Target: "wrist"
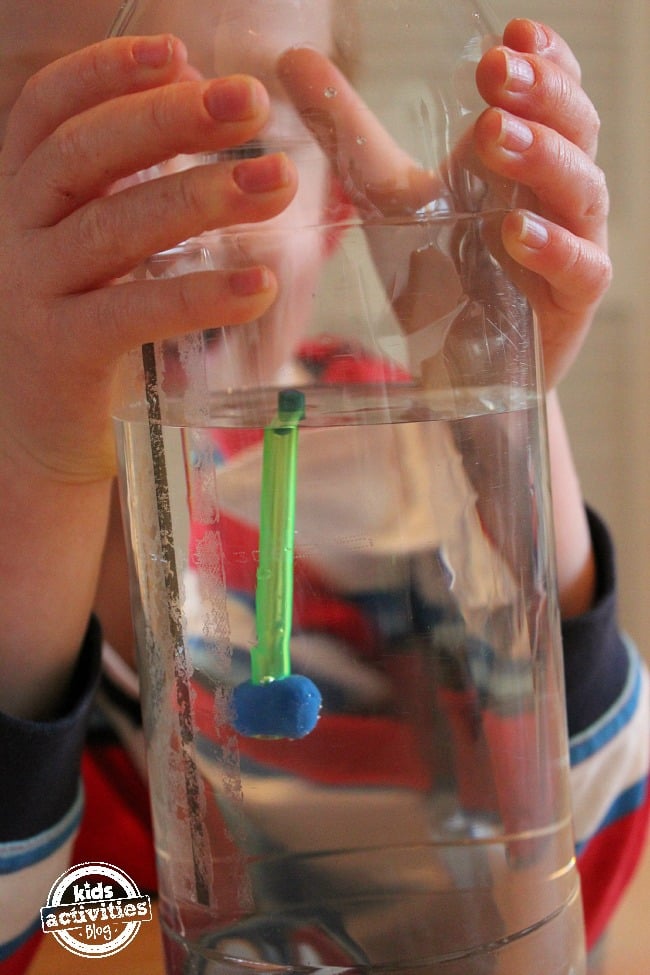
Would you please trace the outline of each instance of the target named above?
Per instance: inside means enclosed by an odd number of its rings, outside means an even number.
[[[80,486],[19,477],[5,457],[0,467],[0,674],[0,709],[15,716],[40,719],[57,713],[64,701],[91,612],[102,555],[111,482]]]
[[[561,615],[565,619],[582,614],[592,606],[595,597],[597,581],[596,565],[586,509],[563,418],[557,392],[552,390],[547,397],[547,409],[552,500],[559,599]]]

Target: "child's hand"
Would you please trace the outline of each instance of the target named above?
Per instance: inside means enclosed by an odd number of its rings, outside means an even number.
[[[599,122],[594,108],[580,86],[580,68],[566,44],[549,29],[524,20],[511,22],[504,33],[504,46],[492,48],[483,57],[477,69],[478,89],[489,105],[467,137],[461,140],[439,174],[418,168],[385,131],[331,61],[311,49],[290,49],[280,60],[279,73],[287,91],[328,156],[347,195],[367,221],[369,242],[381,275],[386,256],[373,250],[372,217],[412,213],[429,201],[445,197],[457,167],[474,170],[484,179],[494,178],[495,200],[499,200],[503,176],[516,181],[528,189],[520,191],[519,201],[527,207],[508,214],[502,225],[503,246],[515,263],[507,269],[527,295],[539,318],[547,388],[551,389],[568,370],[591,323],[595,309],[610,283],[611,269],[606,249],[607,191],[603,175],[594,162]],[[430,282],[437,275],[449,282],[449,269],[435,266],[435,254],[414,252],[410,270],[413,279],[405,290],[417,293],[417,273]],[[389,280],[396,310],[406,330],[410,327],[395,297],[393,277],[384,275]],[[388,253],[388,271],[395,263],[395,252]],[[511,64],[512,83],[507,81],[506,62]],[[327,99],[326,92],[337,90],[337,99]],[[507,141],[508,121],[513,133]],[[515,51],[523,55],[515,62]]]
[[[506,27],[502,46],[491,49],[480,62],[477,73],[478,89],[490,106],[475,125],[474,148],[482,163],[495,173],[514,179],[530,190],[523,209],[508,215],[502,227],[503,244],[510,255],[525,270],[519,282],[537,313],[540,324],[547,386],[553,387],[569,369],[592,322],[594,312],[611,281],[611,267],[607,252],[608,192],[603,174],[594,162],[600,121],[594,108],[581,86],[579,65],[565,42],[549,28],[527,20],[514,20]]]
[[[296,192],[295,168],[282,154],[209,165],[109,191],[116,181],[179,153],[211,152],[249,141],[268,120],[269,98],[260,82],[241,76],[202,82],[187,65],[185,47],[172,37],[107,40],[49,65],[27,83],[9,118],[0,163],[0,451],[20,471],[77,484],[108,477],[114,472],[109,407],[115,363],[123,352],[145,342],[197,329],[239,323],[259,316],[273,301],[277,284],[268,268],[254,267],[233,272],[208,272],[169,280],[111,283],[151,254],[208,229],[269,218],[284,209]]]

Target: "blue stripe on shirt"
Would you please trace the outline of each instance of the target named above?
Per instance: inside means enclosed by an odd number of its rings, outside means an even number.
[[[74,803],[68,812],[57,824],[29,839],[0,844],[0,875],[7,875],[27,868],[46,859],[63,845],[79,826],[83,808],[83,793],[80,787]]]
[[[636,651],[630,643],[626,641],[630,668],[625,686],[619,699],[592,728],[572,738],[570,746],[570,761],[572,766],[578,765],[602,749],[625,728],[634,716],[638,708],[642,685],[640,660]]]

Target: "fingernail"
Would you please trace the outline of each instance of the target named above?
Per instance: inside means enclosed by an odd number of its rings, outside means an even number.
[[[230,290],[236,297],[243,297],[252,296],[269,290],[271,286],[271,277],[267,268],[263,266],[258,266],[249,268],[238,270],[231,273],[228,278],[228,282]]]
[[[505,85],[506,89],[511,92],[518,93],[529,91],[533,86],[535,82],[535,73],[531,64],[525,59],[506,51],[504,54],[506,74]]]
[[[544,51],[550,47],[550,37],[544,25],[538,22],[534,21],[532,23],[534,28],[535,44],[536,50],[540,52]]]
[[[240,162],[233,169],[233,180],[244,193],[259,193],[273,191],[287,186],[289,181],[288,159],[284,153],[274,153],[274,154]]]
[[[533,132],[527,124],[520,119],[514,116],[508,115],[501,113],[501,131],[498,140],[498,144],[507,151],[518,153],[523,152],[530,148],[534,140]]]
[[[531,214],[520,214],[520,226],[518,234],[518,239],[526,246],[533,249],[541,249],[549,242],[549,234],[546,226]]]
[[[135,62],[143,66],[153,68],[161,68],[167,65],[171,60],[173,48],[172,38],[168,35],[150,37],[142,37],[135,40],[132,47],[132,55]]]
[[[207,110],[214,120],[227,122],[245,120],[255,116],[259,109],[260,103],[258,86],[248,79],[231,77],[214,80],[204,93],[204,103]]]

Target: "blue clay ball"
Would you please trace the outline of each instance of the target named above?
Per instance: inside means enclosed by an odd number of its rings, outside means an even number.
[[[233,725],[240,734],[250,737],[300,739],[313,731],[318,720],[322,699],[319,690],[309,678],[299,675],[290,675],[283,678],[257,684],[247,681],[235,687],[233,695],[234,718]]]

